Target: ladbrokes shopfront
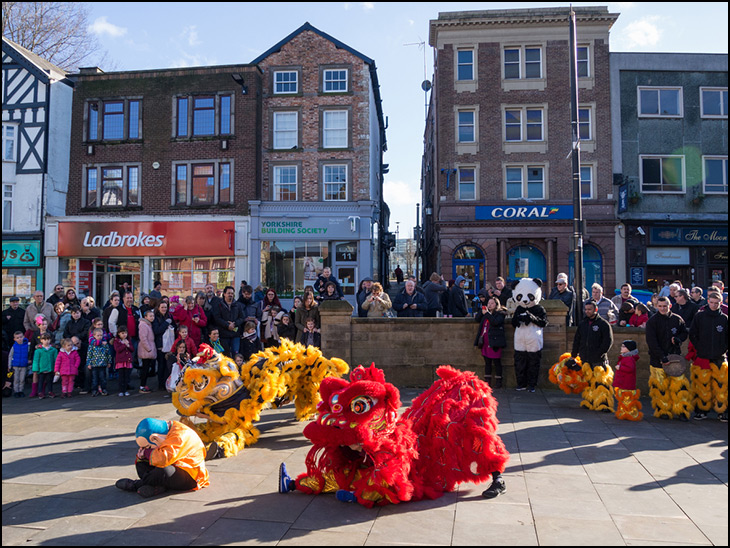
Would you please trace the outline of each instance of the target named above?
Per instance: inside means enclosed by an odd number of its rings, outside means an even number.
[[[219,217],[197,218],[193,220],[153,220],[149,218],[117,220],[107,222],[85,219],[55,219],[47,222],[46,243],[46,288],[60,283],[66,288],[74,288],[80,294],[94,296],[100,307],[114,290],[129,286],[138,304],[142,293],[150,293],[155,281],[160,281],[162,294],[170,296],[177,295],[183,297],[204,290],[209,283],[217,290],[244,280],[248,271],[248,218],[221,221]]]

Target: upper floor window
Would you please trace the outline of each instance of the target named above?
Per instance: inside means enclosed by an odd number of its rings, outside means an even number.
[[[726,119],[728,116],[728,88],[700,88],[701,96],[701,116],[704,118],[722,118]]]
[[[683,117],[682,87],[638,87],[639,116],[644,117]]]
[[[299,92],[298,85],[298,71],[294,70],[295,71],[275,71],[273,75],[274,94],[295,94]]]
[[[348,144],[348,110],[323,111],[323,133],[322,138],[323,148],[347,148]]]
[[[590,64],[589,49],[587,46],[577,46],[577,74],[579,78],[587,78],[591,76],[590,68]]]
[[[458,133],[458,143],[472,143],[476,141],[476,113],[472,109],[467,111],[460,111],[457,113]]]
[[[177,137],[206,137],[218,135],[230,135],[232,126],[232,96],[228,94],[210,95],[178,96],[176,100],[176,121],[175,125]]]
[[[326,93],[348,92],[348,69],[325,69],[323,72],[323,91]]]
[[[87,140],[92,141],[103,140],[114,141],[132,139],[141,139],[142,116],[141,99],[122,99],[87,101]]]
[[[647,193],[685,193],[684,160],[684,156],[640,156],[640,163],[641,191]]]
[[[274,166],[273,171],[273,200],[278,201],[293,201],[297,200],[298,174],[298,169],[296,165],[289,165],[285,166]]]
[[[298,112],[273,112],[273,149],[294,149],[298,147]]]
[[[728,194],[728,159],[726,155],[725,157],[703,157],[703,192],[711,194]]]
[[[2,129],[2,157],[3,161],[14,162],[16,161],[17,126],[10,124],[3,124]]]
[[[515,165],[505,167],[505,191],[507,199],[545,199],[545,168],[542,166]]]
[[[538,79],[542,78],[542,49],[539,47],[509,47],[504,49],[504,79]]]
[[[476,200],[476,169],[473,167],[460,167],[458,170],[458,200]]]
[[[324,201],[346,201],[348,196],[348,166],[344,164],[325,164],[323,167],[323,191]]]
[[[474,50],[471,49],[457,50],[457,81],[466,81],[475,80],[474,61]]]
[[[544,141],[543,120],[543,109],[537,108],[521,107],[523,108],[509,108],[505,110],[505,140],[509,142],[536,141]]]
[[[139,164],[123,165],[109,165],[86,167],[85,172],[85,207],[123,207],[140,205],[140,176],[141,168]]]
[[[592,122],[592,112],[590,108],[579,108],[578,115],[579,138],[584,141],[589,141],[593,139]]]
[[[3,184],[3,202],[2,225],[2,231],[8,231],[12,230],[12,217],[13,185],[9,184]]]
[[[594,171],[593,166],[587,165],[581,165],[580,171],[581,199],[594,199]]]
[[[174,201],[175,205],[208,205],[232,203],[232,173],[231,162],[202,162],[200,163],[175,163],[175,178]]]

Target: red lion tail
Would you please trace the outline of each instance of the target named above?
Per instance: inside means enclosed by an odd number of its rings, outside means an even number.
[[[491,479],[492,473],[504,471],[509,455],[497,432],[498,422],[496,418],[497,403],[488,384],[478,379],[473,373],[459,371],[449,366],[440,366],[436,372],[440,378],[429,389],[414,400],[412,405],[404,414],[404,418],[412,420],[414,432],[418,435],[418,459],[411,471],[415,489],[413,499],[439,497],[444,492],[452,491],[458,483],[467,482],[480,483]]]

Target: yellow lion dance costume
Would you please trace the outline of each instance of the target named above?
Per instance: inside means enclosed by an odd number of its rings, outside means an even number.
[[[718,415],[727,412],[728,404],[728,362],[724,361],[719,365],[706,359],[695,358],[690,368],[691,373],[692,398],[695,409],[704,413],[714,410]]]
[[[666,374],[663,368],[650,366],[649,393],[654,411],[654,417],[672,419],[675,415],[689,420],[692,409],[692,398],[690,392],[690,383],[685,375],[675,377]]]
[[[560,356],[559,361],[551,367],[549,374],[550,381],[558,385],[566,394],[582,393],[583,400],[580,405],[590,410],[601,411],[614,411],[614,401],[612,385],[613,377],[613,370],[609,365],[592,367],[589,363],[583,363],[579,357],[572,359],[571,353],[567,352]]]
[[[235,456],[241,449],[256,442],[260,433],[253,423],[259,420],[261,411],[270,405],[277,406],[294,400],[297,420],[304,420],[314,415],[319,398],[319,383],[326,377],[341,377],[349,371],[349,364],[338,358],[326,359],[318,348],[293,343],[283,338],[279,347],[272,347],[255,354],[239,369],[233,360],[215,352],[209,345],[201,345],[201,350],[191,365],[184,369],[172,395],[173,404],[182,418],[181,422],[195,429],[205,444],[210,458]],[[194,423],[193,417],[206,419],[205,423]]]

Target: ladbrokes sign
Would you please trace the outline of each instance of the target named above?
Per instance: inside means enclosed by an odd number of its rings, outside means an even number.
[[[225,256],[234,254],[234,222],[127,222],[105,223],[79,223],[59,222],[59,257],[108,257],[153,256],[179,257],[192,256]]]

